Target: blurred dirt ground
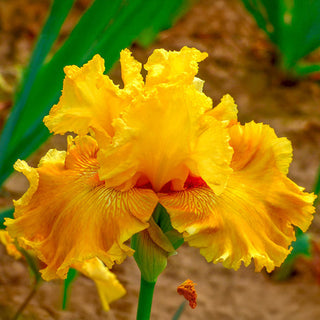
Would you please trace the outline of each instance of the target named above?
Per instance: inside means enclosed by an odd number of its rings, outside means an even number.
[[[239,0],[200,0],[172,29],[161,33],[151,48],[143,49],[136,44],[132,46],[135,57],[143,63],[155,48],[177,50],[186,45],[208,52],[209,56],[200,66],[199,77],[206,81],[204,90],[216,105],[225,93],[232,94],[239,108],[239,118],[242,123],[253,120],[270,124],[279,136],[286,136],[293,142],[294,158],[289,175],[296,182],[311,192],[320,160],[320,85],[315,81],[309,78],[298,81],[287,79],[276,67],[276,51],[245,10]],[[180,320],[195,319],[246,320],[320,319],[320,288],[316,280],[317,276],[309,261],[299,261],[294,277],[284,282],[275,283],[263,273],[255,273],[252,267],[242,268],[237,272],[207,263],[197,250],[184,245],[178,251],[178,255],[169,258],[168,269],[160,276],[155,292],[152,319],[170,319],[184,298],[176,294],[176,287],[188,278],[197,283],[198,307],[194,310],[187,308]],[[93,281],[81,276],[76,280],[68,311],[61,311],[59,307],[62,289],[60,281],[44,283],[24,312],[22,319],[96,320],[105,319],[135,319],[139,285],[139,272],[132,258],[128,258],[122,265],[115,266],[114,271],[127,289],[127,295],[112,304],[110,313],[103,312]],[[10,110],[14,87],[21,73],[22,66],[27,63],[35,40],[49,7],[49,0],[0,0],[0,126]],[[0,319],[9,320],[30,291],[30,281],[25,263],[9,257],[1,245],[0,252]],[[0,205],[4,206],[20,196],[27,189],[27,182],[19,175],[14,175],[6,184],[0,201]],[[50,148],[65,149],[64,137],[54,137],[29,160],[33,165]],[[90,1],[79,1],[63,29],[62,41],[82,11]],[[310,230],[315,237],[320,237],[320,220],[317,215]],[[116,82],[120,82],[119,69],[117,65],[111,73]]]

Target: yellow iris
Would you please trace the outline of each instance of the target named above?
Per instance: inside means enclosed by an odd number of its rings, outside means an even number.
[[[306,231],[312,220],[314,195],[306,193],[286,176],[292,156],[291,143],[285,138],[278,138],[269,126],[252,122],[242,125],[237,120],[237,108],[229,94],[223,97],[220,104],[213,108],[211,99],[202,92],[203,81],[197,78],[198,65],[208,54],[185,47],[179,53],[156,49],[144,67],[148,72],[145,82],[141,74],[141,64],[133,58],[128,50],[122,51],[120,58],[124,88],[119,88],[104,73],[104,60],[98,55],[81,68],[70,66],[65,68],[66,75],[61,98],[44,120],[47,127],[58,135],[72,130],[77,138],[68,137],[68,151],[50,150],[40,163],[38,168],[31,168],[23,161],[18,160],[14,168],[26,175],[30,182],[30,188],[21,199],[15,202],[15,219],[6,222],[11,235],[20,239],[22,245],[32,248],[48,267],[42,271],[45,279],[65,277],[70,265],[95,257],[99,258],[110,268],[114,262],[120,263],[134,251],[123,243],[133,235],[148,228],[150,219],[157,204],[163,205],[169,214],[172,225],[190,245],[198,248],[208,261],[221,262],[227,267],[237,269],[243,261],[247,266],[253,257],[257,272],[264,267],[269,271],[280,265],[290,251],[289,245],[295,238],[294,225]]]

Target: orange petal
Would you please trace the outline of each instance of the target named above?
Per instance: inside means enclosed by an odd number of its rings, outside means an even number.
[[[191,246],[200,247],[200,252],[209,261],[222,262],[225,267],[237,269],[243,261],[246,266],[254,259],[257,272],[265,266],[269,272],[281,264],[290,251],[289,245],[295,240],[294,225],[306,231],[312,220],[314,195],[303,192],[303,189],[294,184],[285,174],[287,167],[291,160],[291,146],[287,139],[277,137],[269,126],[253,123],[249,123],[244,126],[236,125],[230,128],[231,139],[230,143],[234,150],[232,163],[233,172],[223,193],[218,195],[207,187],[200,187],[171,194],[159,195],[161,204],[165,207],[170,215],[173,227],[180,232],[184,232],[184,236]]]
[[[148,221],[158,200],[153,191],[141,189],[133,189],[123,192],[105,187],[104,182],[99,180],[97,172],[99,168],[96,156],[98,150],[95,140],[86,136],[74,140],[70,139],[67,153],[64,160],[61,153],[51,150],[42,160],[38,169],[31,168],[23,161],[18,161],[15,168],[28,176],[30,187],[26,194],[19,200],[15,202],[15,219],[7,219],[8,230],[11,236],[19,238],[24,246],[33,248],[41,260],[47,264],[47,268],[42,271],[44,279],[49,280],[56,277],[65,277],[71,264],[83,261],[96,256],[100,258],[107,266],[111,267],[114,261],[121,263],[126,256],[132,254],[132,250],[124,244],[132,235],[148,227]]]

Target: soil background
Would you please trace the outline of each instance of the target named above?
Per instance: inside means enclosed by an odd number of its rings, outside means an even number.
[[[232,95],[239,107],[239,118],[242,123],[252,120],[272,125],[278,136],[286,136],[293,142],[294,156],[289,175],[298,184],[305,187],[307,191],[312,191],[320,159],[320,87],[314,76],[296,81],[289,79],[276,67],[277,57],[276,50],[243,7],[239,0],[199,0],[174,27],[161,33],[155,43],[149,48],[145,49],[136,44],[131,47],[136,58],[144,63],[155,48],[178,50],[185,45],[208,52],[209,56],[200,66],[199,77],[205,80],[204,92],[217,104],[222,96],[227,93]],[[199,319],[240,320],[280,320],[284,319],[299,320],[320,320],[320,292],[318,267],[316,259],[298,261],[294,275],[286,281],[276,282],[264,273],[255,273],[252,266],[235,271],[226,269],[219,265],[208,264],[196,249],[183,245],[178,251],[178,255],[169,258],[167,270],[159,277],[155,292],[151,319],[170,319],[183,300],[176,292],[176,287],[188,278],[197,283],[198,305],[196,309],[186,308],[180,320]],[[80,275],[74,284],[68,311],[60,311],[62,281],[54,281],[43,284],[23,313],[21,319],[97,320],[104,319],[135,319],[140,275],[133,258],[129,258],[121,265],[115,266],[114,271],[127,290],[125,297],[113,303],[108,313],[103,311],[93,281]],[[0,0],[0,123],[1,127],[11,107],[14,87],[19,79],[22,67],[27,64],[34,43],[50,6],[50,0]],[[12,317],[31,289],[30,279],[25,262],[14,259],[6,254],[5,249],[0,245],[0,319],[6,320]],[[0,206],[5,206],[21,196],[28,186],[26,181],[21,175],[15,174],[7,182],[1,192]],[[36,165],[39,159],[50,148],[65,149],[65,137],[52,137],[30,160],[31,165]],[[71,15],[63,27],[62,40],[90,1],[78,1]],[[316,215],[309,232],[316,240],[320,235],[320,218]],[[120,83],[120,68],[116,65],[110,74],[114,81]],[[315,53],[310,59],[320,59],[319,53]]]

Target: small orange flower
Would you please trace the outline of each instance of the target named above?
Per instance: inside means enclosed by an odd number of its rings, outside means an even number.
[[[193,282],[194,281],[187,279],[189,280],[184,281],[181,285],[178,286],[177,290],[178,294],[183,295],[186,300],[189,301],[189,306],[193,309],[195,309],[197,305],[196,298],[197,300],[197,295],[196,291],[194,287],[197,284]]]
[[[237,121],[237,106],[229,95],[224,96],[219,104],[213,108],[211,99],[202,92],[203,81],[195,77],[199,62],[206,58],[207,54],[194,49],[184,47],[180,52],[155,50],[144,67],[148,72],[145,82],[140,72],[141,67],[128,50],[122,50],[120,59],[124,86],[121,90],[104,73],[104,60],[98,55],[81,68],[70,66],[65,68],[66,75],[61,99],[44,119],[45,124],[53,133],[60,134],[71,131],[77,134],[76,138],[69,138],[67,151],[50,150],[35,170],[19,159],[14,168],[26,175],[30,182],[30,188],[22,198],[15,202],[15,220],[7,219],[8,230],[13,237],[17,237],[22,245],[32,248],[48,266],[43,272],[44,279],[66,276],[70,265],[98,256],[110,269],[114,262],[120,263],[134,252],[123,243],[133,235],[149,227],[149,221],[158,202],[167,210],[173,226],[191,246],[197,247],[208,262],[222,262],[225,267],[238,269],[242,262],[247,266],[254,259],[257,272],[264,267],[270,271],[281,264],[290,251],[290,244],[295,238],[294,225],[306,231],[312,220],[314,195],[305,192],[286,176],[292,157],[291,143],[285,138],[279,138],[269,126],[252,122],[242,125]]]

